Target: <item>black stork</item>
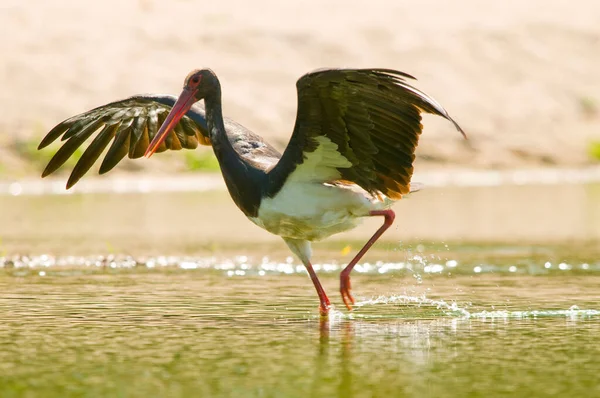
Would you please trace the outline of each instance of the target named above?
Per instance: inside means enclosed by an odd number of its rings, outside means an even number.
[[[356,263],[393,222],[395,217],[391,204],[409,192],[415,149],[422,131],[421,112],[436,114],[449,120],[466,139],[464,132],[437,101],[406,82],[410,75],[390,69],[320,69],[302,76],[297,82],[298,106],[294,130],[283,155],[257,135],[222,115],[221,86],[216,74],[209,69],[193,70],[185,79],[183,90],[179,97],[156,95],[141,95],[110,103],[65,120],[52,129],[39,144],[40,150],[62,136],[64,144],[51,159],[41,177],[47,176],[61,167],[80,145],[96,132],[96,136],[76,164],[67,183],[67,190],[85,174],[112,140],[100,168],[100,174],[108,172],[124,157],[136,158],[167,150],[194,149],[198,144],[212,145],[228,190],[236,205],[253,223],[282,238],[307,269],[320,299],[320,313],[325,316],[332,306],[311,264],[311,243],[357,226],[362,217],[383,216],[383,224],[340,274],[340,291],[346,307],[350,310],[355,301],[351,293],[350,274]],[[204,108],[196,103],[204,99]]]

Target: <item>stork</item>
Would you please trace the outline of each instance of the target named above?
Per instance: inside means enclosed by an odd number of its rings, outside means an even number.
[[[321,315],[326,316],[332,306],[311,263],[311,243],[356,227],[364,217],[383,217],[383,224],[342,271],[340,275],[340,292],[344,303],[350,311],[355,300],[351,292],[350,273],[357,263],[375,242],[393,223],[395,215],[391,205],[409,192],[416,149],[422,130],[421,112],[431,113],[449,120],[466,139],[465,133],[436,100],[406,82],[413,77],[405,73],[388,69],[321,69],[306,74],[297,81],[298,104],[295,125],[289,142],[282,154],[260,137],[234,121],[223,117],[221,85],[215,73],[209,69],[193,70],[185,79],[182,93],[177,97],[162,95],[140,95],[107,104],[68,119],[54,127],[41,141],[39,150],[61,137],[65,142],[49,162],[42,175],[47,176],[61,167],[89,137],[96,135],[73,169],[67,183],[67,189],[74,185],[90,168],[112,141],[100,167],[100,174],[108,172],[126,156],[137,158],[168,150],[195,149],[199,144],[212,146],[228,190],[234,202],[250,221],[262,228],[281,237],[306,268],[319,296]],[[203,99],[204,107],[197,103]]]

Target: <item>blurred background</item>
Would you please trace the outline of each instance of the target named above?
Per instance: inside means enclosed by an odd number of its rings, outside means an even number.
[[[98,105],[139,93],[179,93],[184,78],[191,69],[210,66],[222,80],[225,114],[283,147],[292,131],[296,108],[295,81],[304,73],[319,67],[384,67],[406,71],[419,79],[418,86],[441,102],[469,133],[471,148],[466,146],[447,124],[434,118],[427,121],[418,158],[433,166],[464,165],[472,167],[579,166],[600,161],[600,4],[593,0],[578,1],[550,0],[542,2],[459,0],[451,2],[428,0],[418,2],[374,0],[367,3],[312,0],[292,3],[266,0],[205,2],[140,0],[124,2],[31,1],[3,0],[0,16],[0,50],[4,55],[0,64],[0,162],[5,177],[27,172],[40,173],[19,149],[19,140],[38,139],[59,121]]]
[[[296,106],[296,80],[304,73],[320,67],[383,67],[401,70],[419,78],[415,84],[443,104],[469,135],[469,141],[464,141],[448,122],[425,116],[425,128],[417,155],[415,179],[434,189],[402,207],[409,228],[400,228],[400,238],[520,240],[529,236],[532,240],[597,239],[600,235],[598,184],[589,183],[600,178],[600,3],[593,0],[578,1],[548,0],[543,2],[459,0],[451,2],[427,0],[417,2],[373,0],[369,2],[308,0],[300,2],[261,1],[127,1],[80,2],[65,0],[3,0],[0,15],[0,51],[4,54],[0,63],[0,178],[1,189],[14,195],[28,192],[25,181],[38,185],[40,172],[58,147],[36,151],[40,138],[61,120],[99,105],[140,93],[179,93],[185,74],[197,67],[211,67],[221,79],[225,114],[265,137],[280,149],[285,147],[293,128]],[[107,176],[95,181],[91,173],[74,189],[85,189],[87,183],[125,178],[122,189],[145,178],[185,178],[207,173],[209,183],[192,180],[200,188],[223,187],[210,147],[191,152],[165,153],[150,160],[124,161]],[[4,216],[17,226],[23,226],[32,205],[19,200]],[[228,201],[224,212],[262,239],[272,239],[244,220]],[[65,165],[52,192],[64,193],[63,186],[74,161]],[[436,192],[437,187],[455,186],[454,191]],[[145,180],[144,188],[162,186]],[[53,229],[57,220],[46,220]],[[40,220],[32,229],[46,225]],[[197,223],[208,223],[205,215]],[[11,239],[4,230],[5,243]],[[23,206],[22,214],[13,209]]]
[[[600,0],[341,0],[127,0],[0,0],[0,358],[0,396],[173,397],[332,397],[599,396],[600,272]],[[316,294],[303,267],[281,240],[250,223],[229,198],[210,148],[159,154],[151,159],[125,160],[104,177],[95,168],[68,192],[64,185],[82,149],[57,173],[42,181],[40,174],[60,144],[37,151],[41,138],[58,122],[97,106],[140,93],[179,94],[186,74],[194,68],[211,67],[221,79],[224,113],[283,149],[292,133],[296,109],[296,79],[315,68],[344,67],[390,67],[416,76],[415,85],[440,102],[470,137],[466,142],[445,119],[426,116],[413,179],[426,187],[395,204],[396,222],[355,267],[351,282],[357,302],[353,312],[347,312],[339,295],[339,273],[382,222],[374,217],[356,229],[313,245],[315,268],[334,306],[329,318],[318,317]]]

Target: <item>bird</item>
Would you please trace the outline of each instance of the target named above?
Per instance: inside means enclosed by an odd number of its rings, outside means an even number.
[[[60,137],[64,143],[53,156],[42,173],[42,178],[58,170],[87,139],[94,137],[75,165],[67,181],[67,190],[83,177],[112,141],[99,168],[100,175],[108,172],[125,157],[138,158],[169,150],[194,149],[199,145],[212,146],[227,188],[234,202],[250,221],[269,232],[281,237],[306,268],[319,297],[319,314],[326,317],[333,307],[313,268],[311,243],[354,228],[366,217],[383,217],[382,225],[340,273],[340,294],[347,309],[351,311],[356,301],[351,291],[350,273],[366,252],[394,222],[395,214],[390,206],[410,192],[416,148],[422,131],[421,113],[429,113],[448,119],[466,140],[466,134],[437,101],[409,83],[413,76],[393,69],[373,68],[368,69],[334,68],[320,69],[307,73],[297,80],[297,110],[295,124],[287,146],[281,153],[258,135],[233,120],[223,117],[221,83],[211,68],[195,69],[186,76],[181,95],[138,95],[103,105],[65,120],[50,130],[40,143],[38,149],[43,149]]]

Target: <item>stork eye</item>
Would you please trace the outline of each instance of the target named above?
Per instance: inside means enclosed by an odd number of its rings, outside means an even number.
[[[195,76],[193,77],[192,77],[190,81],[191,81],[192,84],[196,85],[200,82],[200,78],[199,76]]]

